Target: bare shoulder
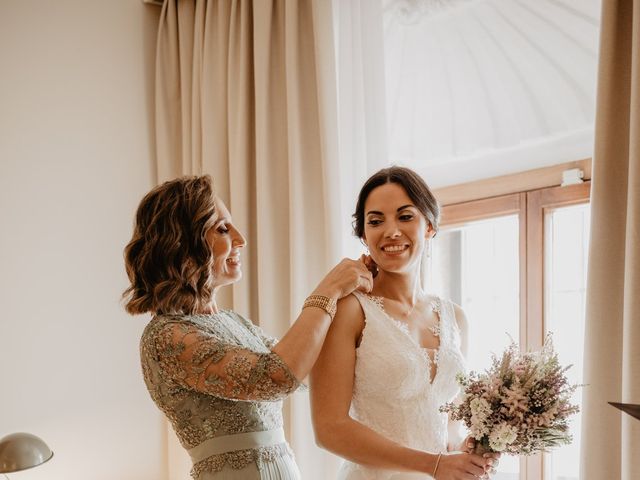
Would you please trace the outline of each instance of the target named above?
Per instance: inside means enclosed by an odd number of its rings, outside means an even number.
[[[363,309],[355,295],[351,294],[338,300],[336,314],[330,329],[330,334],[343,334],[358,339],[363,330],[365,323],[365,317]]]
[[[361,306],[359,301],[354,294],[350,294],[340,299],[337,303],[337,312],[340,313],[350,315],[361,315],[364,319],[364,313]]]

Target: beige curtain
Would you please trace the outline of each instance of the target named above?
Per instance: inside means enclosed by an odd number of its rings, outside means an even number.
[[[156,72],[156,124],[158,181],[186,174],[211,173],[219,195],[228,205],[235,221],[249,241],[243,256],[244,279],[220,302],[250,317],[273,335],[280,336],[296,316],[305,297],[337,259],[339,221],[334,214],[337,203],[337,171],[336,93],[331,3],[324,0],[179,0],[165,1],[160,23]],[[309,424],[306,393],[286,405],[288,436],[298,457],[305,478],[304,458],[314,446],[306,428],[297,435],[291,424]],[[187,478],[188,462],[169,432],[170,478]]]
[[[609,406],[608,401],[640,403],[640,0],[608,0],[603,2],[596,124],[596,139],[593,165],[591,242],[589,261],[585,350],[585,387],[583,391],[583,424],[580,479],[585,480],[621,479],[632,480],[640,478],[640,421]]]

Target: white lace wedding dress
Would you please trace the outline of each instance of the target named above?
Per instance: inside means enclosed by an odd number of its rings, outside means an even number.
[[[394,319],[385,312],[381,298],[355,292],[365,314],[365,324],[360,345],[357,350],[353,396],[350,413],[353,418],[396,443],[415,449],[432,452],[446,452],[448,432],[447,415],[439,412],[439,406],[454,399],[459,390],[455,377],[457,373],[464,370],[464,362],[460,347],[460,335],[452,303],[436,297],[431,306],[440,318],[436,332],[439,336],[440,346],[432,355],[435,359],[411,337],[405,324]],[[338,480],[408,480],[433,478],[425,474],[397,472],[366,467],[346,461],[338,474]],[[432,380],[430,376],[433,361],[438,368]]]

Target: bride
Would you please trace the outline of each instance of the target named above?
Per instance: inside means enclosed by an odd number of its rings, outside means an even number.
[[[497,455],[480,456],[465,452],[469,446],[449,423],[446,414],[439,413],[439,406],[454,399],[458,392],[455,374],[463,370],[467,338],[466,318],[459,306],[421,290],[420,266],[425,248],[437,231],[440,207],[423,179],[411,170],[401,167],[391,167],[379,171],[369,178],[360,191],[354,216],[354,232],[367,246],[378,271],[371,294],[355,293],[339,301],[337,313],[311,376],[311,406],[316,439],[319,445],[346,459],[337,478],[343,480],[406,480],[434,478],[438,480],[480,479],[497,464]]]

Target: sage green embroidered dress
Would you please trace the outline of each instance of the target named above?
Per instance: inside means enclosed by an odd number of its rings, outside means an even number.
[[[254,479],[299,480],[299,473],[290,448],[284,439],[282,431],[282,399],[297,389],[300,384],[279,356],[270,350],[276,343],[275,339],[265,335],[261,329],[235,312],[224,311],[209,315],[159,315],[153,318],[144,330],[140,343],[142,368],[146,385],[153,400],[169,419],[181,443],[191,456],[194,464],[191,474],[196,480],[223,479]]]

